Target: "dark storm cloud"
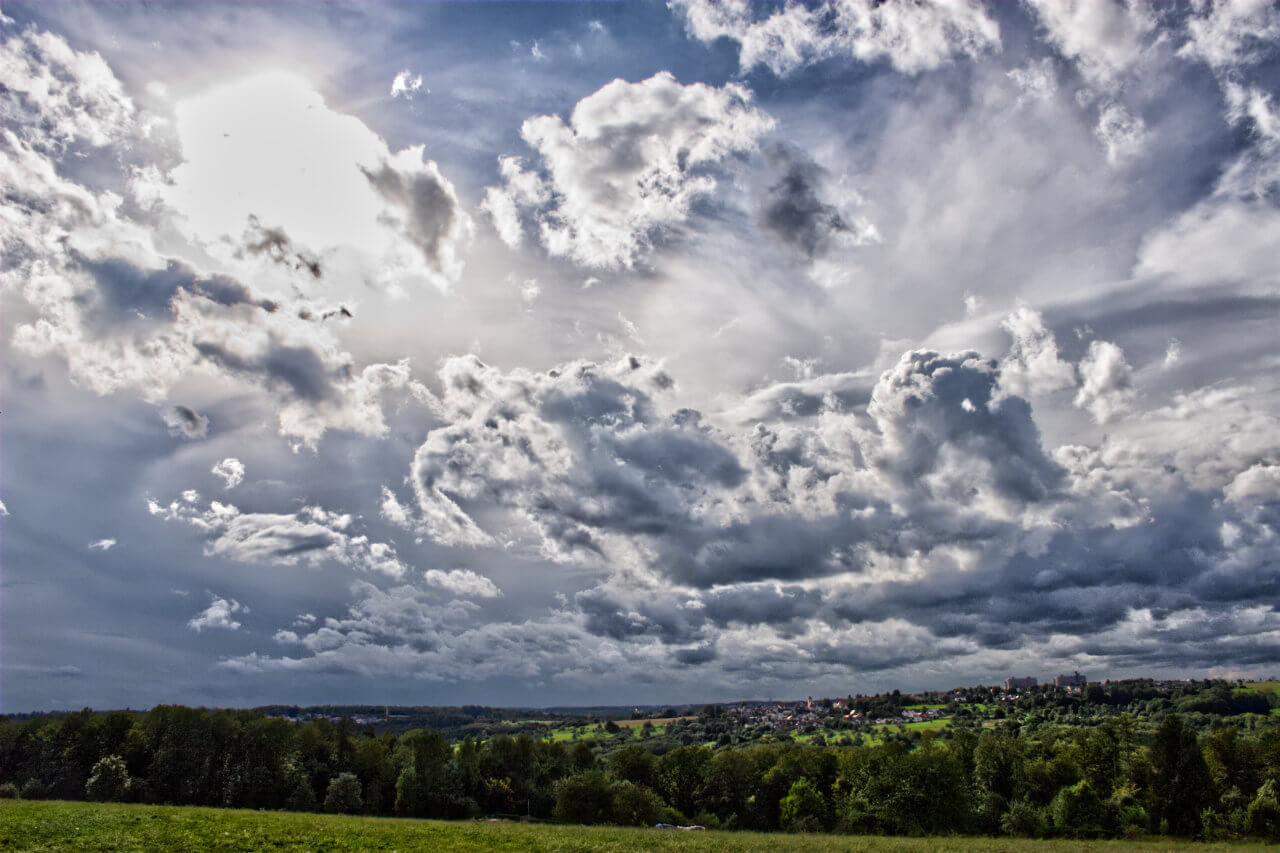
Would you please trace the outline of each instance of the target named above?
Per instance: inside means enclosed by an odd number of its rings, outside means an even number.
[[[301,399],[312,402],[325,400],[333,395],[335,382],[349,378],[350,372],[346,365],[335,367],[330,365],[313,349],[274,342],[262,351],[248,356],[241,355],[218,343],[196,342],[195,347],[200,355],[228,371],[239,374],[262,377],[267,384],[286,387]]]
[[[161,269],[145,269],[119,257],[96,260],[81,258],[79,264],[92,278],[96,285],[96,299],[89,311],[103,331],[141,321],[170,320],[174,297],[183,291],[225,307],[247,304],[271,313],[278,309],[278,304],[270,300],[256,298],[250,290],[232,277],[223,275],[203,275],[179,261],[170,260]]]
[[[400,170],[390,163],[383,163],[377,170],[361,167],[369,182],[386,201],[404,213],[403,233],[417,247],[432,266],[439,269],[448,262],[443,253],[444,246],[451,240],[460,217],[456,198],[451,187],[431,164],[430,168],[408,172]]]
[[[283,228],[263,226],[256,216],[251,216],[244,237],[246,250],[251,254],[264,255],[277,263],[296,270],[304,270],[316,279],[322,278],[323,268],[320,260],[316,255],[296,247]]]
[[[829,177],[819,165],[797,148],[776,143],[768,149],[767,154],[775,169],[782,173],[778,181],[770,187],[761,214],[763,224],[786,243],[802,251],[811,258],[825,250],[834,234],[852,232],[850,226],[845,222],[837,208],[823,198],[823,189]]]
[[[186,406],[180,405],[174,405],[165,408],[162,414],[163,419],[171,434],[180,435],[189,439],[203,438],[207,435],[209,424],[209,418]]]
[[[718,653],[713,645],[703,645],[690,648],[675,649],[674,654],[675,660],[680,664],[687,666],[694,666],[703,664],[713,661],[718,657]]]

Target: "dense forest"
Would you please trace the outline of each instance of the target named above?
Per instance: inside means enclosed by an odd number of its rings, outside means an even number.
[[[919,835],[960,833],[1084,837],[1130,837],[1155,833],[1216,839],[1246,837],[1280,839],[1280,718],[1267,715],[1275,697],[1252,697],[1220,688],[1169,696],[1129,696],[1123,707],[1105,695],[1067,697],[1036,691],[998,708],[982,701],[951,707],[946,724],[925,732],[884,725],[877,735],[837,730],[805,743],[790,735],[750,736],[723,707],[707,706],[697,718],[670,724],[668,736],[638,742],[609,720],[585,730],[600,734],[568,740],[504,734],[452,743],[436,728],[381,733],[347,718],[298,721],[257,711],[206,710],[164,705],[143,713],[119,711],[42,715],[0,722],[0,796],[131,801],[463,819],[482,815],[638,825],[695,823],[721,828]],[[898,695],[854,699],[853,704],[887,713],[904,702]]]

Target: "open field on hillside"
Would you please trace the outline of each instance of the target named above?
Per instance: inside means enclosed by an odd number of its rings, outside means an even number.
[[[374,851],[606,851],[610,853],[633,851],[712,851],[716,853],[867,851],[950,851],[954,853],[1105,851],[1259,851],[1276,849],[1265,845],[1208,845],[1165,840],[1098,842],[955,838],[920,839],[712,832],[415,820],[181,807],[0,800],[0,850],[45,851],[239,850]]]
[[[625,736],[643,739],[642,731],[645,723],[652,723],[652,736],[659,737],[665,735],[668,727],[673,722],[698,719],[693,716],[633,720],[627,719],[612,720],[622,731],[616,735],[612,735],[604,730],[601,725],[595,724],[576,726],[557,726],[549,729],[546,737],[557,742],[571,741],[577,739],[591,739],[600,740]]]
[[[693,715],[649,719],[638,719],[616,720],[613,722],[622,727],[643,727],[645,723],[652,723],[655,727],[664,726],[673,722],[698,719]]]
[[[1273,680],[1268,681],[1246,682],[1243,687],[1235,688],[1236,692],[1280,693],[1280,681]]]

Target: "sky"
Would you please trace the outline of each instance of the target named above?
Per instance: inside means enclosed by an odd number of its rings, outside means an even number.
[[[1280,5],[1255,0],[1163,5],[1092,0],[746,3],[20,3],[0,4],[0,710],[299,703],[560,705],[691,702],[930,689],[1079,670],[1092,678],[1272,675],[1280,668]]]

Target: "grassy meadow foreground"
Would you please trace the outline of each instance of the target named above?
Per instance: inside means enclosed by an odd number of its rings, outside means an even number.
[[[0,800],[0,850],[42,851],[217,850],[395,851],[399,850],[508,851],[749,851],[954,851],[958,853],[993,853],[997,851],[1199,851],[1220,850],[1245,851],[1275,849],[1263,844],[1201,844],[1164,839],[1137,841],[1050,841],[980,838],[893,838],[807,834],[723,832],[685,832],[669,830],[461,821],[456,822],[127,804],[94,804],[77,802]]]

